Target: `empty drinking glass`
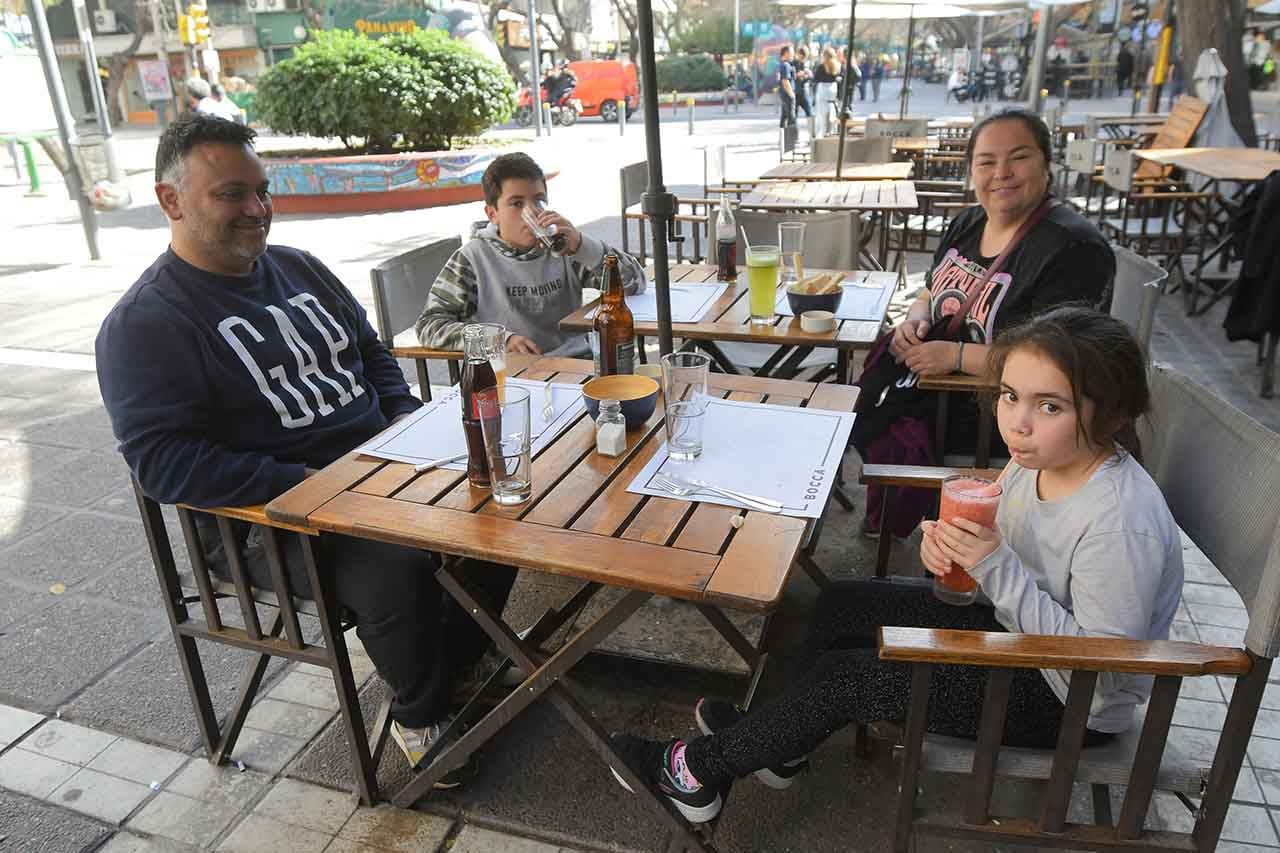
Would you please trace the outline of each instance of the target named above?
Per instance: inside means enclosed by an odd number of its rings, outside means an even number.
[[[666,428],[668,437],[668,457],[677,461],[692,461],[701,454],[703,429],[709,399],[707,393],[711,358],[703,353],[675,352],[661,357]]]
[[[490,389],[477,395],[482,431],[489,467],[491,488],[495,502],[501,505],[518,504],[528,500],[531,494],[531,424],[530,391],[512,384]]]
[[[805,223],[796,222],[785,222],[778,225],[778,233],[781,256],[781,278],[780,283],[783,288],[800,280],[804,275],[803,252]]]
[[[558,254],[562,253],[566,247],[567,238],[558,232],[554,224],[548,227],[541,225],[538,220],[539,215],[546,209],[539,203],[529,203],[521,208],[521,218],[534,235],[548,251]]]

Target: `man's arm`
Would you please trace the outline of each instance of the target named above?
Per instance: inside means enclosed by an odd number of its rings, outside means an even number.
[[[421,344],[427,347],[443,350],[462,350],[462,329],[476,312],[478,303],[478,281],[475,271],[460,248],[450,258],[432,286],[422,313],[415,324],[415,331]]]
[[[219,412],[214,389],[206,384],[198,336],[180,317],[161,314],[135,304],[115,309],[101,327],[95,346],[101,394],[126,461],[148,495],[161,503],[183,502],[204,507],[253,504],[267,502],[305,478],[304,466],[263,454],[233,450],[208,439],[210,425],[217,422]]]
[[[363,373],[378,395],[380,409],[388,421],[418,409],[422,404],[421,400],[412,395],[397,361],[378,337],[368,320],[367,312],[354,296],[327,266],[313,256],[307,255],[316,271],[348,306],[351,313],[355,341],[363,363]]]

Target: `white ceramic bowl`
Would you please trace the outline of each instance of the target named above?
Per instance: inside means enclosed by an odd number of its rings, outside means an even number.
[[[800,317],[800,323],[802,330],[811,333],[822,333],[832,331],[836,326],[835,315],[829,311],[814,310],[803,312]]]

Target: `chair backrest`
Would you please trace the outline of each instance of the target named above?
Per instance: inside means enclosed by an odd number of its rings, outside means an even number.
[[[1209,104],[1191,95],[1182,95],[1175,102],[1167,119],[1158,128],[1154,137],[1146,147],[1155,149],[1174,148],[1183,148],[1190,145],[1200,124],[1208,110]],[[1169,168],[1153,161],[1143,161],[1136,172],[1139,178],[1160,177],[1168,172]]]
[[[1064,160],[1065,164],[1070,171],[1091,173],[1097,162],[1097,141],[1091,138],[1075,139],[1068,142],[1065,149]]]
[[[1116,272],[1110,314],[1130,327],[1142,345],[1144,351],[1148,351],[1155,313],[1164,283],[1170,274],[1164,268],[1125,247],[1112,245],[1116,260]]]
[[[1104,161],[1103,176],[1104,183],[1113,189],[1126,193],[1130,191],[1134,174],[1133,157],[1129,149],[1112,148],[1107,153]]]
[[[706,198],[711,188],[722,186],[725,180],[727,161],[727,148],[723,145],[708,146],[703,149],[703,171],[704,175],[703,186],[703,194]]]
[[[849,270],[857,269],[860,232],[860,219],[851,212],[804,214],[739,209],[736,213],[737,221],[752,244],[778,244],[778,225],[783,222],[802,222],[806,225],[804,239],[804,263],[807,268]]]
[[[436,278],[454,252],[462,246],[459,236],[437,238],[423,246],[395,256],[375,266],[371,271],[375,326],[383,343],[389,347],[393,346],[396,335],[413,326],[425,306],[428,294]]]
[[[867,118],[864,135],[866,138],[883,137],[892,137],[896,138],[909,137],[926,137],[928,133],[928,119],[877,119]]]
[[[1153,411],[1138,424],[1144,464],[1159,486],[1178,524],[1239,593],[1250,615],[1244,645],[1255,654],[1270,659],[1280,654],[1280,539],[1277,535],[1277,508],[1280,504],[1280,436],[1182,375],[1158,364],[1149,369]]]
[[[622,167],[619,172],[621,209],[625,212],[627,207],[640,202],[648,182],[647,161],[640,161]]]
[[[853,139],[846,138],[844,150],[846,163],[886,163],[892,161],[892,137],[876,137],[875,138]],[[839,149],[839,136],[816,138],[813,148],[813,160],[819,162],[836,162]]]
[[[795,124],[779,127],[779,154],[780,158],[795,151],[799,138],[798,128]]]

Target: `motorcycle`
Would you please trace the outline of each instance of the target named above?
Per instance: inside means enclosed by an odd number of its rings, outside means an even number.
[[[562,94],[556,103],[552,103],[550,108],[552,123],[566,128],[574,124],[584,109],[581,100],[573,97],[572,88]],[[515,119],[520,126],[527,127],[533,123],[533,106],[531,88],[525,85],[518,93]],[[545,86],[540,87],[543,104],[551,102]]]

